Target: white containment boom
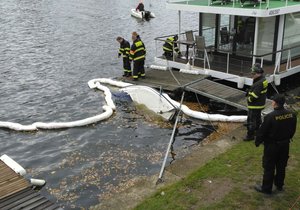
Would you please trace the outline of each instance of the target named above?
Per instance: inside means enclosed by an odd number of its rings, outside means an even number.
[[[1,156],[0,159],[2,161],[14,171],[19,174],[23,176],[26,174],[26,170],[24,168],[11,158],[5,154]]]

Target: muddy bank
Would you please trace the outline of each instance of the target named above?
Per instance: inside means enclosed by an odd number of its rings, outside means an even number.
[[[144,177],[131,180],[130,186],[124,189],[120,192],[100,201],[99,205],[89,208],[94,210],[111,209],[131,209],[133,208],[146,198],[164,186],[172,184],[184,178],[196,169],[201,167],[214,158],[223,153],[233,146],[235,144],[241,142],[246,132],[246,128],[242,124],[228,123],[220,123],[215,127],[218,127],[218,132],[214,132],[201,142],[193,147],[188,155],[182,158],[177,159],[167,166],[163,178],[163,183],[156,185],[158,174],[150,177]],[[299,87],[292,90],[285,92],[288,107],[295,110],[299,110],[300,106],[300,87]],[[211,184],[211,179],[207,181]],[[218,183],[216,180],[214,183]]]
[[[177,159],[167,166],[163,178],[163,183],[156,185],[158,174],[150,177],[145,177],[133,179],[130,186],[121,192],[103,200],[101,200],[99,205],[91,207],[92,210],[113,209],[117,210],[122,209],[133,209],[137,204],[160,188],[166,185],[169,185],[185,177],[197,168],[202,166],[215,157],[224,152],[235,144],[240,142],[246,131],[242,124],[230,123],[228,124],[219,124],[218,132],[214,132],[199,144],[193,147],[190,154],[180,159]]]

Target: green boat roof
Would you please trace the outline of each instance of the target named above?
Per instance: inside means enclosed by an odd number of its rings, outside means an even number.
[[[239,0],[237,1],[235,0],[225,3],[225,0],[209,0],[194,0],[190,1],[178,1],[174,2],[170,1],[167,2],[167,8],[170,9],[185,11],[190,11],[206,13],[219,14],[237,15],[244,16],[263,17],[267,17],[298,12],[300,11],[300,1],[295,1],[287,0],[289,1],[275,0],[268,0],[256,3],[256,6],[253,1],[247,0],[242,4]]]

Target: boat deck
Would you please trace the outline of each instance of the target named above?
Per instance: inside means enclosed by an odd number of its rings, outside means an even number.
[[[253,9],[253,3],[250,3],[250,1],[248,1],[242,6],[241,2],[235,0],[231,1],[219,0],[194,0],[192,1],[183,1],[169,2],[169,4],[177,4],[195,6],[205,6],[216,7],[243,8],[247,8],[252,7]],[[274,9],[282,7],[290,6],[299,5],[300,3],[299,1],[294,1],[288,0],[290,1],[274,0],[269,0],[269,4],[266,3],[266,1],[262,1],[262,4],[258,3],[258,6],[255,7],[255,9]]]
[[[124,78],[121,80],[138,85],[144,85],[149,86],[155,88],[161,88],[168,91],[174,91],[179,88],[183,88],[188,91],[193,92],[206,97],[232,106],[238,108],[242,110],[247,110],[247,106],[245,98],[245,92],[207,79],[206,76],[200,75],[187,74],[176,71],[167,71],[150,69],[146,69],[146,79],[140,79],[137,81],[131,81],[133,80],[128,78]],[[267,99],[266,107],[262,113],[266,114],[272,111],[271,105],[271,101]]]
[[[2,161],[0,160],[0,207],[1,210],[16,209],[34,209],[39,210],[50,209],[48,210],[62,209],[37,192],[32,189],[30,183],[23,177],[15,172]]]
[[[213,54],[209,53],[208,55],[210,58],[210,69],[225,73],[233,74],[234,75],[241,76],[249,78],[252,78],[251,71],[252,64],[252,60],[248,60],[244,58],[235,57],[231,56],[228,63],[229,63],[228,70],[227,69],[227,58],[226,54]],[[275,65],[276,64],[272,64],[264,63],[263,70],[264,68],[264,74],[267,75],[271,75],[274,73]],[[199,68],[203,68],[204,66],[204,61],[201,59],[195,59],[194,63],[194,67]],[[300,58],[296,58],[291,61],[291,66],[294,67],[300,65]],[[183,57],[181,58],[175,58],[175,62],[182,64],[186,64],[188,60]],[[285,72],[286,70],[286,63],[282,63],[279,67],[279,73]],[[166,60],[164,56],[159,56],[161,57],[157,57],[160,59]],[[182,54],[185,54],[185,51],[182,51]],[[207,62],[206,64],[206,68],[208,68]]]

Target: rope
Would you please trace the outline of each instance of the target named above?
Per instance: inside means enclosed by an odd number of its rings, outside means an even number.
[[[181,86],[181,84],[175,76],[170,68],[168,59],[167,62],[168,69],[172,76],[179,86]]]
[[[300,202],[300,195],[296,200],[294,204],[289,208],[289,210],[293,210],[293,209],[296,205],[299,200]]]

